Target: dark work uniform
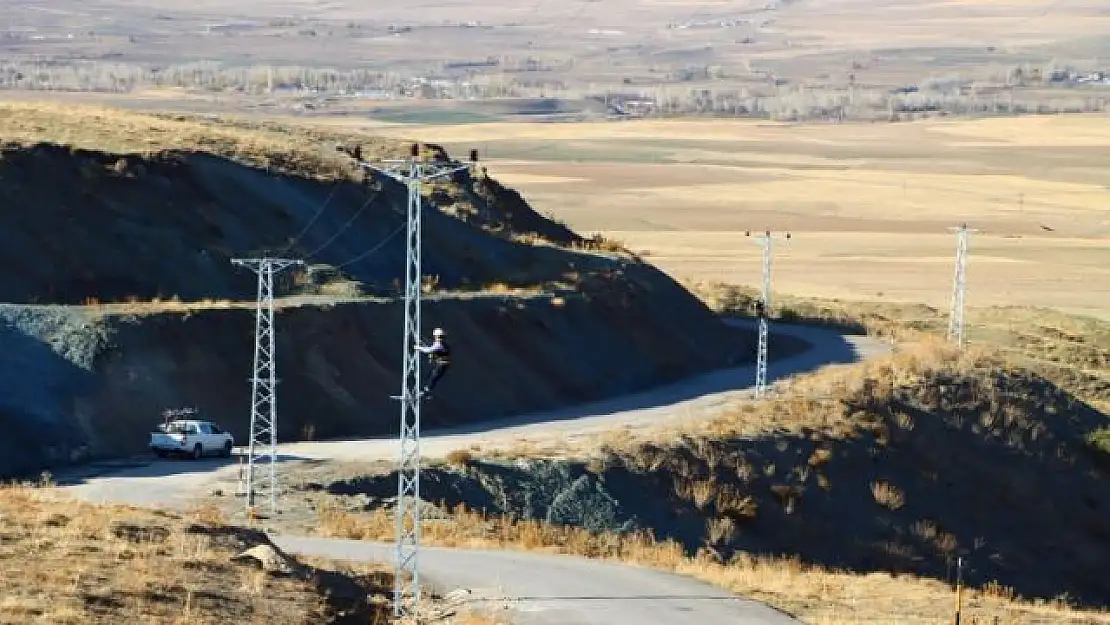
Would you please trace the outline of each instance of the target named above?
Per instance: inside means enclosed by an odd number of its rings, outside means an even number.
[[[424,393],[431,391],[446,372],[450,365],[451,361],[451,357],[450,348],[444,340],[441,339],[434,342],[432,346],[420,350],[428,354],[433,368],[427,383],[423,390]]]

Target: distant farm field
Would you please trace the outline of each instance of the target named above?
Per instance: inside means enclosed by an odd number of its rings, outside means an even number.
[[[951,290],[955,237],[946,230],[963,222],[983,231],[972,236],[968,305],[1037,305],[1110,318],[1110,168],[1110,119],[1104,116],[1047,116],[890,124],[796,125],[738,121],[702,120],[540,124],[510,123],[424,127],[399,125],[375,129],[375,133],[437,142],[460,154],[471,146],[481,150],[493,175],[520,190],[539,211],[554,215],[580,231],[601,231],[645,255],[664,270],[681,279],[756,283],[759,275],[759,248],[744,231],[790,231],[789,242],[780,235],[775,248],[774,275],[776,290],[818,296],[924,302],[945,307]]]

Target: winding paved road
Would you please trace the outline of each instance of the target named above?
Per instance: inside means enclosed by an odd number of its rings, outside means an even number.
[[[622,623],[652,623],[658,625],[770,625],[798,622],[762,604],[745,600],[690,579],[637,568],[575,558],[510,552],[421,548],[422,579],[443,591],[459,587],[470,589],[475,600],[510,600],[513,622],[522,625],[584,625]],[[750,395],[754,371],[753,365],[708,373],[637,394],[503,420],[423,433],[422,450],[426,456],[442,456],[453,449],[519,441],[574,440],[576,436],[624,427],[649,427],[677,420],[687,421],[712,418],[727,402]],[[59,476],[60,485],[86,500],[169,507],[184,506],[206,493],[207,486],[234,475],[238,467],[223,460],[114,463],[90,467],[84,473]],[[814,327],[775,325],[773,331],[806,340],[813,347],[798,355],[771,362],[767,376],[772,380],[816,369],[826,364],[848,363],[890,352],[889,344],[871,337],[847,336]],[[279,454],[283,461],[391,459],[396,453],[395,438],[281,444]],[[391,544],[276,535],[274,542],[293,553],[366,561],[392,561]]]
[[[793,625],[799,622],[765,605],[741,598],[693,579],[641,568],[573,557],[486,550],[460,550],[421,547],[419,564],[422,581],[432,580],[434,589],[445,593],[457,588],[470,589],[469,603],[477,607],[508,608],[514,625],[615,625],[622,624],[681,625]],[[393,562],[392,545],[357,541],[278,536],[273,541],[289,553],[324,556],[338,559]]]

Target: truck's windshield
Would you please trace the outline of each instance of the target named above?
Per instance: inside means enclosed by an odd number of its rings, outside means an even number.
[[[186,434],[195,432],[195,428],[191,424],[177,422],[166,424],[163,429],[166,433],[175,434]]]

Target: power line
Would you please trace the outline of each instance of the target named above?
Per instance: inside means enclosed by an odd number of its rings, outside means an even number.
[[[322,250],[326,248],[347,230],[354,222],[379,195],[382,191],[378,190],[368,197],[354,214],[341,226],[339,230],[332,235],[328,240],[311,252],[304,255],[307,259],[317,256]]]
[[[369,256],[378,251],[383,247],[397,235],[401,233],[406,227],[408,223],[403,223],[377,244],[354,257],[338,265],[333,265],[334,269],[338,270],[364,259]]]
[[[287,246],[282,249],[280,253],[288,253],[293,247],[308,231],[322,215],[324,211],[333,198],[340,187],[342,183],[338,182],[333,186],[325,200],[318,208],[310,220],[306,224],[298,234],[291,239]]]

